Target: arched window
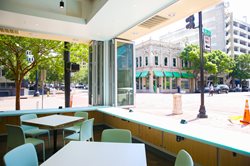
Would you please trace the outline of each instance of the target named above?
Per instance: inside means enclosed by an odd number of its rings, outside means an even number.
[[[145,66],[148,66],[148,57],[146,55],[145,60]]]
[[[155,65],[159,66],[157,65],[159,65],[158,60],[158,56],[155,56]]]
[[[168,66],[168,58],[166,56],[164,59],[164,66]]]

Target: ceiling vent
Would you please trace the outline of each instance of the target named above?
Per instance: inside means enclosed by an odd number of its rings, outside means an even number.
[[[151,28],[156,26],[168,20],[169,19],[158,15],[155,16],[149,19],[138,25],[138,26],[150,29]]]
[[[4,27],[0,27],[0,33],[7,34],[19,34],[19,31],[15,29],[8,28]]]

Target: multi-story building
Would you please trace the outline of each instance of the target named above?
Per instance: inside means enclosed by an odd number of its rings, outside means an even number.
[[[242,21],[233,17],[233,13],[230,10],[229,6],[229,2],[223,2],[214,7],[203,12],[203,27],[211,31],[211,50],[220,50],[226,53],[233,58],[235,58],[241,54],[250,54],[250,24],[248,24],[246,19]],[[165,42],[180,43],[183,47],[187,44],[199,44],[199,33],[197,29],[188,30],[184,27],[178,30],[167,34],[160,37],[160,40]],[[230,77],[223,75],[219,76],[220,83],[224,83],[229,85],[232,84]],[[235,84],[240,84],[239,80],[236,79]],[[206,82],[210,81],[208,75],[206,78]],[[247,82],[250,87],[250,81],[248,78]]]
[[[179,56],[183,48],[178,44],[174,44],[158,41],[153,40],[149,40],[136,46],[136,74],[137,92],[160,92],[164,93],[164,92],[168,93],[177,92],[179,88],[183,91],[190,92],[194,92],[194,75],[186,71],[182,70],[182,65],[188,65],[188,63],[182,62]]]
[[[225,12],[227,4],[221,3],[216,6],[210,9],[206,10],[202,13],[203,21],[203,28],[207,29],[212,32],[211,39],[211,49],[214,50],[221,50],[225,52],[226,51],[225,46],[226,45],[225,36],[226,32],[225,31],[225,17],[226,19]],[[160,37],[160,40],[165,42],[178,43],[182,44],[183,46],[186,44],[199,44],[199,30],[198,28],[194,29],[186,29],[184,25],[183,28],[177,30],[173,32],[170,32]],[[197,25],[198,27],[198,22],[196,20],[196,27]],[[197,14],[196,15],[196,19],[198,21]],[[185,22],[185,20],[182,21]]]
[[[226,48],[227,54],[228,54],[234,58],[241,54],[250,54],[250,24],[247,23],[243,21],[233,18],[233,13],[229,13],[227,18],[226,21]]]

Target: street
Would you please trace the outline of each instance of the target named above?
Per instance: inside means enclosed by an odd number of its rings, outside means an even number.
[[[148,113],[153,115],[151,116],[162,116],[167,120],[168,118],[175,119],[179,121],[184,118],[188,123],[192,123],[200,125],[208,125],[221,128],[248,133],[250,134],[250,129],[249,125],[245,126],[240,125],[237,121],[229,121],[230,116],[243,116],[244,112],[245,104],[246,99],[250,100],[250,92],[233,92],[226,94],[214,94],[214,96],[209,96],[209,94],[205,92],[205,106],[208,117],[207,119],[196,119],[198,112],[199,114],[200,100],[200,94],[197,93],[193,94],[182,94],[182,108],[183,114],[179,115],[172,115],[173,103],[173,94],[159,94],[141,93],[137,93],[135,97],[135,107],[131,109],[135,112],[138,111]],[[60,93],[62,94],[50,95],[51,96],[44,95],[43,108],[57,108],[60,106],[64,106],[64,94]],[[88,94],[86,90],[72,90],[73,98],[73,107],[81,107],[88,106]],[[21,99],[21,109],[42,109],[42,96],[38,97],[29,96],[25,99]],[[15,97],[0,97],[0,111],[14,110],[15,106]]]

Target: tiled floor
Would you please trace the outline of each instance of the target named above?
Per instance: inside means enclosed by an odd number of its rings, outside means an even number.
[[[150,166],[170,166],[174,165],[173,159],[171,158],[168,159],[168,158],[159,153],[157,153],[149,148],[148,147],[146,151],[147,161],[147,165]],[[3,157],[6,152],[6,148],[7,136],[0,136],[0,155],[1,159],[0,161],[0,165],[4,165],[3,162]],[[46,148],[46,159],[48,159],[53,153],[53,137],[51,134],[51,142],[52,146],[50,148],[46,140],[48,138],[45,136],[40,137],[45,140]],[[101,135],[103,128],[102,126],[97,126],[99,127],[95,127],[94,131],[94,135],[95,141],[100,141]],[[58,147],[60,148],[63,146],[62,133],[61,131],[58,131]],[[41,147],[38,147],[38,154],[39,160],[42,164],[42,151]]]

